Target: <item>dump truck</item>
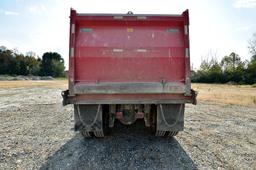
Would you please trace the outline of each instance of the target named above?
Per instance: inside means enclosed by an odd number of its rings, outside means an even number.
[[[189,46],[189,14],[188,10],[184,11],[181,15],[139,14],[134,14],[131,12],[124,14],[101,14],[77,13],[75,9],[71,9],[70,16],[69,66],[68,77],[68,90],[62,91],[63,105],[74,104],[74,130],[79,131],[85,137],[103,137],[110,134],[117,120],[126,125],[132,125],[137,119],[144,119],[145,125],[152,131],[155,136],[174,136],[184,128],[184,115],[185,103],[189,103],[196,104],[196,93],[191,87],[190,53]]]

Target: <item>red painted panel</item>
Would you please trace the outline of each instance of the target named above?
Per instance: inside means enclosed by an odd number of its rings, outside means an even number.
[[[78,27],[77,31],[76,42],[77,49],[79,50],[80,47],[98,47],[96,48],[105,47],[114,47],[131,48],[131,47],[135,48],[146,47],[150,48],[159,47],[184,47],[183,31],[183,27],[177,26],[161,26],[163,27],[156,26],[152,26],[148,27],[144,26],[132,26],[128,25],[124,26],[117,26],[113,25],[107,26],[94,26],[89,24],[87,25]]]
[[[95,20],[91,22],[86,20],[84,21],[79,21],[76,31],[75,56],[75,81],[92,82],[159,82],[163,80],[170,82],[185,82],[185,71],[184,26],[182,22],[178,23],[166,22],[162,25],[156,22],[137,22],[131,21],[122,22],[118,21],[104,22],[104,25],[99,26]]]
[[[163,80],[170,82],[180,81],[184,81],[184,60],[180,60],[180,57],[127,57],[122,58],[118,57],[77,57],[76,60],[76,81],[94,82],[160,82]]]

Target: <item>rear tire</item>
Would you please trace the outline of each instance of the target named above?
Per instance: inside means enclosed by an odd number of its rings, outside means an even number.
[[[166,134],[168,134],[168,137],[173,137],[177,135],[178,133],[178,131],[170,131]]]
[[[102,119],[101,124],[102,130],[98,129],[99,130],[89,131],[85,131],[87,130],[83,128],[83,125],[80,126],[82,126],[79,130],[81,135],[85,138],[90,138],[92,137],[101,138],[105,136],[110,134],[111,132],[111,128],[109,126],[109,105],[102,105]]]
[[[178,133],[178,131],[156,131],[155,136],[166,137],[173,137],[177,135]]]
[[[92,132],[86,131],[82,129],[79,131],[81,135],[85,138],[89,138],[93,137],[93,136]]]

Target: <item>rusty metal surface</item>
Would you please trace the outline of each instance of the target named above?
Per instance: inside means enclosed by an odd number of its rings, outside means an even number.
[[[193,90],[191,90],[191,94],[190,96],[186,96],[182,94],[85,94],[73,96],[70,95],[68,90],[62,92],[63,101],[63,105],[72,104],[159,104],[163,103],[167,104],[176,103],[178,104],[183,103],[189,103],[196,104],[196,98],[197,94],[198,93]]]

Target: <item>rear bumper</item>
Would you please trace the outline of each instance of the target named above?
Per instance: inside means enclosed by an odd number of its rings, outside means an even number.
[[[196,104],[197,102],[196,98],[197,96],[197,92],[193,90],[192,89],[190,95],[178,94],[167,93],[157,94],[147,94],[143,93],[139,94],[79,94],[71,96],[69,93],[69,90],[62,91],[62,93],[61,94],[63,98],[63,105],[72,104],[174,104],[189,103]]]

